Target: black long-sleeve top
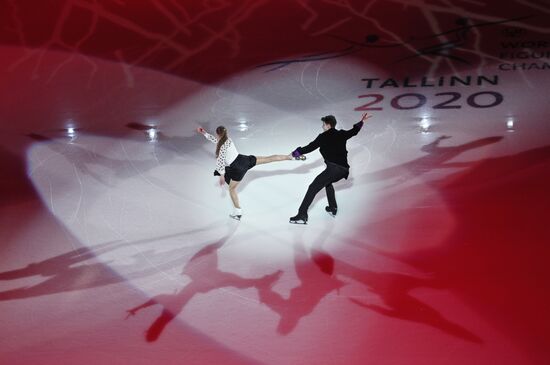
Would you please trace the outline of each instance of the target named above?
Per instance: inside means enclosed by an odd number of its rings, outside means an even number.
[[[347,140],[358,134],[363,125],[362,120],[354,125],[352,129],[348,130],[336,130],[334,127],[318,135],[316,139],[304,147],[298,147],[297,149],[300,154],[306,154],[311,152],[320,147],[320,152],[326,162],[331,162],[347,168],[349,168],[347,157],[348,152],[346,148]]]

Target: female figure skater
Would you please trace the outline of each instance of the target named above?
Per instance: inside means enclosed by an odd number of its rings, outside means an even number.
[[[201,133],[208,140],[216,144],[216,168],[214,174],[219,176],[219,183],[221,187],[226,182],[229,186],[229,192],[234,208],[234,212],[229,216],[234,219],[240,220],[242,216],[242,210],[240,206],[236,189],[242,179],[248,170],[257,165],[278,161],[293,160],[291,159],[301,160],[305,160],[305,156],[294,157],[290,154],[286,155],[256,156],[239,154],[235,145],[232,140],[228,137],[227,130],[223,125],[216,128],[216,137],[208,133],[201,127],[197,128],[197,132]]]

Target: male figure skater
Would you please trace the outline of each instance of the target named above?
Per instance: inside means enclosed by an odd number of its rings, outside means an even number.
[[[299,224],[307,224],[308,217],[307,213],[308,209],[317,193],[324,187],[325,188],[329,205],[325,207],[326,211],[334,217],[337,213],[337,206],[334,188],[332,184],[344,178],[348,179],[350,167],[347,160],[347,153],[346,144],[348,139],[358,134],[362,127],[365,120],[369,118],[368,113],[364,113],[360,121],[354,125],[352,129],[348,130],[336,130],[335,128],[337,121],[333,115],[329,115],[321,118],[324,132],[318,135],[316,139],[304,147],[298,147],[291,155],[296,158],[300,156],[311,152],[318,148],[325,161],[326,165],[325,170],[318,175],[309,186],[305,196],[299,208],[297,215],[290,218],[290,223]]]

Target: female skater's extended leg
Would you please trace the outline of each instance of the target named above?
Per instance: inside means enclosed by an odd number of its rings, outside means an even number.
[[[264,164],[272,162],[281,161],[291,160],[294,158],[290,155],[272,155],[270,156],[256,156],[256,165]]]

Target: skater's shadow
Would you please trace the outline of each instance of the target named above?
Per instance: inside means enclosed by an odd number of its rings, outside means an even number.
[[[292,289],[287,300],[278,293],[273,291],[266,291],[261,293],[260,300],[281,317],[276,331],[282,335],[286,335],[293,331],[301,319],[312,313],[323,298],[332,292],[340,289],[345,283],[328,274],[330,268],[325,266],[319,267],[312,257],[309,256],[304,248],[301,244],[297,243],[294,246],[294,263],[296,274],[300,281],[300,285]]]
[[[198,294],[203,294],[217,289],[230,287],[240,289],[256,288],[260,297],[265,297],[263,293],[268,292],[283,272],[279,271],[259,278],[248,279],[229,272],[221,271],[218,266],[218,252],[232,235],[230,234],[217,241],[204,247],[191,258],[185,265],[181,273],[190,279],[190,283],[176,293],[158,295],[140,305],[127,310],[128,316],[136,315],[138,311],[151,306],[158,305],[162,307],[162,312],[146,331],[146,341],[151,342],[156,341],[169,323],[182,312],[189,301]]]
[[[469,168],[434,181],[431,185],[438,193],[452,220],[447,233],[433,241],[426,242],[423,234],[403,234],[404,240],[399,246],[407,249],[395,251],[382,241],[373,245],[347,238],[342,241],[408,265],[418,271],[429,274],[435,284],[444,283],[447,290],[464,302],[477,313],[490,313],[491,321],[517,343],[530,346],[533,338],[546,338],[547,327],[541,320],[540,313],[550,305],[548,284],[537,279],[550,276],[550,269],[547,258],[550,257],[547,211],[550,201],[548,190],[550,179],[550,146],[546,145],[513,154],[483,159]],[[389,221],[369,223],[360,229],[373,237],[379,237],[396,222],[411,220],[411,213],[404,214],[400,212]],[[420,232],[426,228],[426,224],[439,210],[426,209],[419,219],[417,211],[412,213],[416,221],[406,228],[411,232]],[[405,281],[400,287],[402,291],[408,290],[418,283]],[[388,291],[388,302],[399,296]],[[366,280],[375,280],[373,276],[366,273]],[[430,323],[442,323],[435,316]],[[409,194],[405,188],[401,193],[405,196]]]
[[[325,255],[320,251],[313,251],[310,255],[299,237],[294,242],[294,264],[295,272],[301,284],[291,289],[288,299],[283,298],[280,294],[271,290],[260,293],[260,300],[272,310],[279,315],[280,319],[277,327],[278,334],[286,335],[293,331],[296,327],[301,319],[311,314],[321,301],[329,294],[339,289],[346,284],[332,275],[334,266],[330,256]],[[321,237],[326,236],[324,233]]]
[[[436,328],[448,334],[470,342],[481,344],[483,340],[473,333],[460,325],[447,319],[432,307],[412,296],[409,292],[418,288],[444,289],[442,283],[436,279],[420,278],[402,274],[383,272],[376,272],[369,270],[357,268],[342,261],[337,261],[335,265],[335,274],[353,279],[367,287],[372,292],[379,296],[385,305],[370,304],[356,299],[349,299],[361,307],[374,311],[382,315],[398,319],[420,323]]]
[[[416,322],[436,328],[450,335],[475,343],[484,343],[479,337],[465,328],[445,318],[435,309],[411,295],[411,291],[418,288],[428,288],[436,290],[446,289],[441,281],[430,278],[418,278],[408,275],[384,272],[377,272],[365,269],[360,269],[343,261],[334,259],[323,247],[325,241],[330,235],[325,232],[312,248],[312,259],[323,273],[337,277],[346,277],[360,283],[365,286],[372,292],[379,296],[383,302],[384,306],[373,304],[365,303],[356,299],[349,300],[361,307],[377,312],[382,315],[408,321]]]
[[[203,168],[195,159],[190,156],[202,151],[206,154],[201,136],[195,135],[187,137],[168,136],[161,132],[156,132],[155,141],[148,142],[146,132],[152,127],[136,123],[129,123],[127,128],[145,133],[142,138],[132,138],[138,141],[143,141],[143,146],[139,150],[148,154],[146,159],[133,159],[133,151],[129,151],[122,142],[113,146],[111,151],[122,157],[118,158],[109,157],[97,151],[86,148],[78,143],[78,138],[74,141],[64,140],[35,133],[31,133],[27,136],[38,142],[48,142],[44,145],[54,152],[64,157],[78,172],[89,176],[106,186],[112,186],[112,180],[110,176],[120,179],[125,179],[137,176],[143,176],[152,169],[171,163],[190,163]],[[146,179],[153,183],[174,192],[174,189],[169,187],[163,182],[151,175],[147,175]],[[80,137],[84,134],[80,132]]]
[[[277,330],[280,334],[286,335],[295,329],[301,319],[312,313],[324,297],[347,284],[337,277],[342,276],[361,282],[382,297],[392,310],[383,313],[378,306],[371,306],[352,300],[358,304],[382,314],[403,319],[420,322],[437,327],[446,332],[474,342],[480,342],[479,338],[461,327],[446,320],[430,307],[410,296],[407,292],[417,287],[431,287],[438,288],[437,284],[426,280],[413,278],[405,275],[385,273],[379,274],[366,270],[361,270],[334,259],[323,247],[325,241],[331,237],[332,225],[328,224],[309,252],[301,242],[301,238],[297,239],[294,246],[294,263],[296,274],[300,281],[300,285],[292,289],[289,298],[285,300],[280,294],[267,290],[261,298],[262,302],[279,314],[280,318]],[[395,286],[392,291],[388,290]]]
[[[165,163],[172,160],[177,157],[188,157],[199,151],[205,151],[204,137],[196,133],[191,136],[170,136],[163,132],[153,129],[155,133],[154,141],[149,142],[155,149],[159,161]],[[128,123],[126,127],[133,130],[138,131],[143,133],[143,140],[146,141],[151,139],[148,133],[153,128],[150,126],[138,123]]]
[[[439,169],[448,169],[467,168],[475,165],[479,161],[457,162],[447,162],[467,151],[496,143],[504,138],[501,136],[496,136],[479,139],[458,146],[442,147],[438,145],[442,140],[452,138],[449,136],[441,136],[432,142],[426,145],[422,146],[420,150],[427,153],[427,155],[399,165],[376,171],[365,173],[355,176],[351,173],[349,179],[334,184],[335,191],[340,191],[348,189],[355,185],[359,186],[384,181],[390,181],[390,183],[383,188],[392,188],[418,177],[431,171]],[[320,199],[317,195],[312,204],[312,206]]]
[[[21,268],[0,273],[0,280],[12,280],[37,277],[47,278],[38,284],[30,286],[26,285],[18,288],[0,292],[0,301],[14,300],[99,287],[157,274],[159,270],[168,270],[179,265],[182,255],[189,251],[189,246],[172,250],[163,253],[148,251],[133,256],[135,263],[124,265],[116,265],[116,259],[105,262],[98,262],[97,257],[128,246],[134,246],[187,235],[213,228],[208,226],[196,230],[129,242],[115,241],[104,243],[91,248],[83,247],[39,262],[33,263]],[[141,260],[149,254],[154,255],[155,260],[160,263],[151,268],[148,259]],[[118,271],[113,271],[112,264]],[[119,273],[125,273],[122,277]]]
[[[77,173],[89,176],[95,180],[106,186],[113,187],[112,177],[120,179],[124,179],[142,174],[160,165],[160,160],[153,158],[142,160],[134,160],[130,158],[130,154],[125,149],[121,143],[120,150],[116,152],[121,154],[123,158],[112,158],[93,150],[85,148],[75,142],[69,143],[61,142],[57,139],[47,137],[34,133],[27,135],[33,139],[48,143],[45,145],[49,150],[65,158],[68,163],[72,165]]]
[[[96,262],[85,264],[83,262],[94,259],[98,255],[114,250],[122,246],[118,240],[97,246],[93,250],[85,247],[36,263],[32,263],[23,268],[0,273],[0,280],[12,280],[36,276],[41,277],[46,277],[47,279],[36,285],[17,288],[0,292],[0,301],[13,300],[84,289],[112,284],[125,280],[110,269],[107,264]]]
[[[476,161],[462,162],[447,162],[468,151],[490,145],[498,142],[502,140],[503,136],[496,136],[479,139],[456,146],[442,147],[438,144],[443,140],[451,138],[450,136],[440,136],[432,142],[421,147],[421,151],[427,153],[427,155],[399,165],[376,171],[360,175],[356,179],[363,181],[361,184],[369,183],[393,179],[396,179],[393,186],[397,185],[436,169],[465,168],[475,165]],[[349,187],[344,185],[341,188]]]

